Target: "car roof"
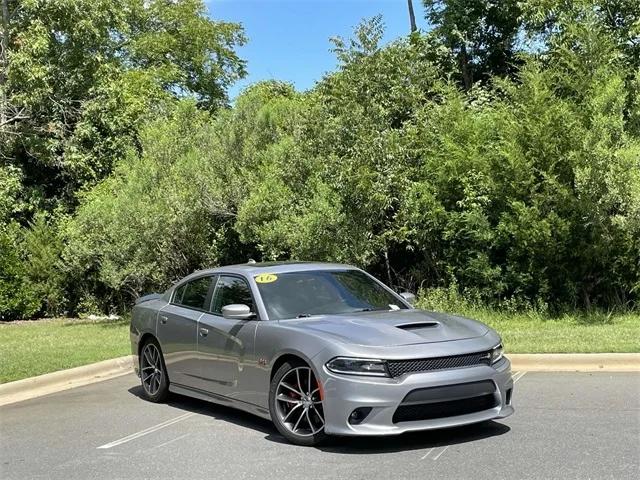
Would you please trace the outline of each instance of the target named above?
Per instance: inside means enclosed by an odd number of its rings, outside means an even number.
[[[213,271],[235,271],[250,274],[254,274],[264,273],[266,269],[271,273],[281,273],[320,270],[351,269],[357,268],[345,264],[320,262],[290,261],[282,262],[261,262],[241,264],[219,267],[210,270]]]
[[[262,273],[282,273],[321,270],[336,270],[355,269],[358,268],[350,265],[336,263],[295,261],[281,262],[260,262],[230,265],[196,271],[184,279],[205,274],[213,274],[222,272],[244,274],[249,276]]]

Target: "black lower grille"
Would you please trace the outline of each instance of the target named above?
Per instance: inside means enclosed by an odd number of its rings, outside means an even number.
[[[389,372],[393,378],[408,373],[412,373],[436,370],[448,369],[490,364],[490,351],[452,356],[407,360],[392,360],[388,361]]]
[[[427,420],[450,417],[474,413],[493,408],[498,404],[494,394],[487,394],[480,396],[450,401],[446,401],[435,403],[412,405],[400,405],[395,412],[393,418],[393,423]]]

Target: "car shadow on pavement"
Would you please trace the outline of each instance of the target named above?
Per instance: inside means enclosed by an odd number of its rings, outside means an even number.
[[[487,421],[480,423],[461,427],[406,433],[401,435],[368,437],[334,437],[328,444],[319,446],[319,450],[339,454],[375,454],[435,448],[467,443],[505,434],[510,431],[510,427],[494,421]]]
[[[168,398],[165,403],[172,407],[206,416],[233,424],[239,426],[259,431],[268,435],[278,435],[277,431],[271,422],[252,414],[223,405],[173,393],[170,393]],[[142,393],[142,387],[138,385],[128,389],[130,393],[144,400]]]
[[[505,434],[511,430],[508,426],[494,421],[487,421],[482,423],[461,427],[408,433],[395,436],[365,437],[330,437],[326,444],[315,447],[322,451],[340,454],[375,454],[434,448],[467,443]],[[185,411],[204,415],[242,427],[259,431],[265,434],[265,439],[272,442],[289,445],[293,448],[297,448],[289,443],[283,436],[279,434],[274,425],[269,421],[249,413],[219,404],[171,393],[166,403],[171,406]],[[142,387],[138,385],[127,390],[133,395],[142,398]]]

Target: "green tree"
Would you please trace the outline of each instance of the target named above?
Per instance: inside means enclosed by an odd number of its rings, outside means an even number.
[[[421,43],[402,39],[382,49],[379,44],[383,28],[379,17],[358,26],[354,39],[334,39],[335,49],[340,64],[339,71],[325,77],[301,104],[288,103],[294,110],[301,126],[289,130],[272,162],[265,164],[262,176],[268,179],[264,186],[254,189],[240,211],[237,227],[245,239],[257,243],[267,258],[313,258],[353,262],[362,265],[370,265],[383,258],[387,250],[388,229],[410,177],[415,159],[406,144],[415,107],[436,94],[435,70],[427,60]]]
[[[145,292],[163,290],[174,281],[194,270],[219,263],[228,263],[247,259],[230,226],[235,216],[234,197],[225,179],[233,175],[237,166],[230,157],[219,158],[219,138],[207,112],[199,111],[193,102],[187,101],[178,104],[174,112],[166,119],[158,119],[145,126],[141,139],[142,155],[132,152],[119,162],[111,176],[83,196],[81,206],[64,227],[67,241],[63,256],[68,274],[76,286],[75,302],[104,310],[122,310],[133,300]]]
[[[21,170],[24,183],[24,196],[31,205],[31,214],[38,208],[53,209],[60,200],[72,207],[78,190],[90,187],[110,173],[116,160],[123,157],[129,148],[138,146],[138,125],[144,120],[160,113],[178,98],[194,98],[201,107],[213,111],[226,104],[226,87],[244,75],[244,63],[233,50],[245,40],[239,25],[210,20],[201,0],[182,0],[171,2],[160,0],[63,0],[54,2],[39,0],[3,0],[2,74],[1,78],[3,123],[11,116],[11,131],[3,130],[2,159]]]
[[[82,104],[83,115],[61,145],[64,161],[52,183],[38,166],[7,162],[0,171],[0,313],[8,318],[69,309],[125,310],[139,294],[162,289],[194,269],[255,259],[305,259],[339,261],[362,265],[391,284],[410,289],[444,287],[450,299],[458,296],[496,306],[548,308],[552,309],[636,307],[640,292],[640,155],[638,83],[632,36],[636,21],[630,3],[600,0],[573,2],[531,0],[500,11],[487,2],[432,2],[442,20],[431,34],[416,33],[382,46],[383,26],[379,16],[360,25],[351,39],[334,38],[338,67],[305,93],[279,81],[260,82],[245,89],[228,109],[207,101],[218,93],[196,94],[195,87],[158,80],[173,77],[169,51],[151,40],[147,55],[163,65],[156,67],[110,62],[99,71],[110,74],[95,81]],[[38,207],[59,196],[61,186],[79,199],[79,207],[70,213],[69,203],[34,215]],[[463,37],[474,77],[466,90],[459,60]],[[515,58],[513,28],[530,44]],[[138,10],[123,12],[126,25],[134,25]],[[457,20],[469,8],[473,15]]]
[[[340,70],[326,77],[301,103],[287,103],[301,124],[279,137],[258,169],[259,174],[246,202],[241,205],[236,226],[245,241],[254,242],[267,258],[311,258],[355,262],[381,274],[392,283],[457,286],[467,294],[484,302],[514,301],[520,305],[545,303],[554,306],[624,305],[637,295],[638,272],[638,141],[628,130],[623,107],[628,96],[623,79],[625,70],[615,52],[617,47],[597,18],[584,18],[569,28],[576,32],[577,50],[558,44],[522,65],[515,80],[495,78],[493,83],[464,93],[438,78],[438,70],[429,60],[429,50],[416,42],[397,42],[382,49],[376,45],[381,33],[376,20],[359,28],[353,41],[337,41]]]
[[[497,2],[492,0],[423,0],[426,12],[426,17],[431,27],[430,35],[436,38],[434,44],[446,48],[446,54],[440,57],[440,61],[445,64],[444,68],[454,73],[465,90],[469,90],[476,81],[487,81],[492,75],[503,76],[512,74],[518,61],[515,55],[516,49],[515,45],[520,25],[520,2],[513,0],[505,0]]]
[[[640,9],[636,0],[580,0],[576,1],[554,0],[529,0],[522,3],[523,20],[526,33],[542,51],[563,49],[570,51],[579,52],[583,47],[580,39],[588,33],[592,35],[605,35],[610,54],[617,57],[619,64],[626,71],[625,82],[628,93],[625,108],[625,116],[628,120],[628,126],[636,135],[640,135]],[[547,57],[547,61],[554,61],[558,55]],[[593,31],[585,33],[584,29],[592,27]]]

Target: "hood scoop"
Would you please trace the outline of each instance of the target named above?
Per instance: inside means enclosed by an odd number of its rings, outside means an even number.
[[[409,331],[413,330],[417,330],[427,328],[431,328],[439,326],[440,324],[439,322],[431,321],[426,322],[415,322],[397,325],[394,327]]]

